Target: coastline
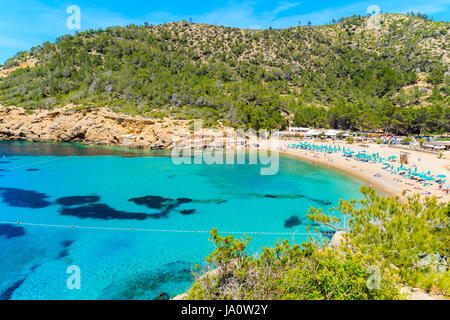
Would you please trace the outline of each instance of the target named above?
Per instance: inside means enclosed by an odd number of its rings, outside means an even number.
[[[400,201],[406,201],[407,197],[403,195],[403,191],[407,189],[405,185],[396,181],[397,176],[390,174],[382,173],[381,177],[376,178],[373,176],[381,171],[375,164],[367,163],[363,163],[353,160],[345,160],[340,154],[322,154],[315,152],[301,150],[289,149],[284,146],[279,146],[279,154],[285,157],[295,158],[296,160],[303,161],[322,168],[335,171],[352,177],[366,184],[375,188],[380,193],[392,197],[398,197]],[[126,157],[153,156],[170,156],[166,152],[171,151],[168,148],[157,151],[149,149],[128,146],[124,147],[119,144],[95,145],[84,143],[38,142],[33,143],[41,143],[50,145],[50,150],[52,144],[62,144],[67,146],[70,150],[71,155],[98,155],[116,155]],[[2,140],[13,142],[29,142],[25,140]],[[84,147],[94,148],[94,152],[89,152]],[[442,198],[438,201],[448,201],[445,196],[441,196]],[[26,153],[34,154],[30,150]],[[268,149],[261,146],[260,149]],[[69,155],[68,153],[63,155]]]
[[[398,175],[383,173],[382,179],[377,179],[371,174],[380,170],[380,164],[367,163],[363,163],[353,160],[347,160],[340,154],[328,154],[296,149],[288,149],[287,147],[291,142],[284,141],[278,146],[280,155],[287,157],[294,158],[300,161],[307,162],[315,166],[320,166],[329,170],[335,170],[344,174],[354,177],[359,180],[371,185],[381,193],[385,193],[391,196],[399,196],[400,200],[405,201],[407,198],[401,195],[403,185],[391,180]],[[438,295],[430,294],[420,289],[401,286],[399,288],[403,294],[407,295],[410,300],[447,300],[447,297]],[[184,300],[188,291],[175,296],[170,300]],[[355,145],[344,144],[348,147],[355,150],[362,147]],[[430,158],[422,159],[427,164],[430,159],[432,160],[433,155],[429,155]],[[447,159],[443,159],[443,164],[449,164]],[[389,152],[398,152],[398,150],[391,150],[387,148]],[[114,148],[120,145],[110,145]],[[425,155],[419,154],[422,158]]]
[[[153,119],[142,116],[116,113],[105,107],[96,109],[84,109],[74,105],[69,105],[60,108],[48,110],[35,110],[31,111],[16,107],[8,107],[0,105],[0,140],[17,141],[67,143],[78,143],[86,145],[115,146],[134,149],[162,149],[171,148],[173,133],[178,130],[182,131],[189,130],[189,120],[160,119]]]
[[[390,188],[384,184],[368,176],[363,174],[357,170],[351,170],[352,168],[345,167],[322,158],[318,158],[312,159],[304,154],[286,151],[280,151],[280,153],[288,157],[295,158],[298,160],[307,162],[316,166],[322,167],[326,169],[336,171],[348,175],[361,181],[368,185],[373,187],[379,192],[389,196],[394,197],[398,196],[401,201],[407,200],[402,193],[397,190]]]
[[[408,196],[418,193],[424,196],[436,196],[439,202],[450,202],[450,195],[438,189],[436,184],[432,184],[428,186],[424,186],[417,182],[404,178],[400,175],[383,170],[382,164],[378,163],[362,162],[344,157],[340,154],[335,153],[331,154],[327,154],[299,149],[291,149],[287,147],[293,142],[286,141],[282,141],[279,147],[280,154],[295,157],[301,160],[330,169],[339,171],[352,176],[372,186],[380,192],[393,197],[397,197],[402,201],[406,201]],[[425,172],[430,170],[435,175],[443,174],[450,178],[450,161],[445,158],[439,159],[433,154],[424,153],[419,151],[410,150],[410,164],[417,166],[419,172]],[[396,155],[399,159],[400,150],[378,145],[371,145],[367,148],[354,144],[348,144],[337,140],[334,145],[352,149],[357,152],[368,150],[368,152],[379,152],[384,157]],[[392,164],[395,167],[400,165],[398,161]],[[330,145],[331,142],[321,143]],[[322,142],[314,142],[318,145]]]
[[[116,113],[105,108],[95,109],[79,109],[73,105],[53,110],[38,110],[30,113],[22,108],[12,107],[5,107],[0,104],[0,140],[15,141],[66,143],[77,143],[81,145],[134,150],[140,150],[143,154],[148,150],[172,150],[174,142],[180,138],[178,131],[190,132],[190,120],[152,119],[141,116],[133,116]],[[275,147],[277,151],[284,155],[289,156],[350,175],[374,187],[381,192],[394,197],[398,196],[400,200],[405,201],[404,190],[408,196],[417,193],[424,195],[435,195],[440,202],[450,202],[450,196],[437,188],[437,184],[424,185],[383,169],[381,163],[362,162],[343,157],[340,153],[333,153],[329,154],[299,149],[290,149],[289,145],[298,141],[279,140]],[[395,156],[399,160],[401,152],[407,151],[409,155],[409,161],[408,168],[416,167],[418,172],[429,172],[433,175],[444,175],[450,178],[450,160],[448,151],[442,159],[436,155],[415,150],[391,148],[386,145],[371,144],[367,145],[349,144],[341,140],[321,141],[310,141],[318,145],[340,146],[357,152],[379,153],[381,157]],[[266,145],[261,145],[252,150],[264,149],[270,150],[272,146]],[[401,166],[396,160],[392,165],[396,167]]]

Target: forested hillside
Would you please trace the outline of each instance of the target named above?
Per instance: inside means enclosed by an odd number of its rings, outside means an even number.
[[[142,26],[112,27],[105,30],[92,30],[59,38],[55,44],[47,43],[17,55],[6,62],[2,70],[15,70],[0,79],[0,104],[15,105],[29,109],[58,107],[71,103],[84,108],[107,106],[117,111],[154,117],[171,117],[177,119],[203,118],[210,126],[219,122],[228,125],[262,128],[283,128],[290,122],[296,125],[366,130],[380,130],[393,133],[421,133],[450,131],[449,23],[431,21],[423,18],[396,14],[381,15],[380,29],[367,28],[367,17],[353,16],[325,26],[300,26],[287,29],[248,30],[184,22],[175,22],[157,26],[146,25]],[[12,69],[29,60],[38,62],[31,67]]]

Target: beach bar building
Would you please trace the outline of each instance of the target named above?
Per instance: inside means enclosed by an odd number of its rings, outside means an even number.
[[[341,131],[337,130],[330,129],[325,132],[325,136],[331,138],[336,138],[339,133],[341,133]]]
[[[433,141],[424,145],[425,148],[428,148],[435,151],[449,151],[450,149],[450,141]]]
[[[283,137],[302,137],[304,136],[306,132],[310,130],[310,128],[296,127],[289,127],[287,131],[282,131],[278,133],[278,136]]]
[[[316,137],[320,135],[320,134],[324,132],[313,129],[311,129],[309,130],[305,133],[306,138],[307,137]]]
[[[291,127],[291,125],[288,129],[289,132],[298,133],[303,133],[303,134],[309,131],[310,129],[311,128],[303,127]]]

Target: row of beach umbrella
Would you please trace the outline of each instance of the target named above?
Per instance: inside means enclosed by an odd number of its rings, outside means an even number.
[[[379,153],[375,153],[369,154],[364,150],[357,153],[349,148],[326,145],[317,145],[313,143],[305,142],[300,142],[297,144],[293,144],[289,145],[289,148],[298,149],[329,153],[335,153],[342,152],[344,156],[360,161],[365,162],[371,161],[375,162],[379,162],[383,164],[383,169],[396,174],[403,172],[402,175],[406,178],[418,178],[429,182],[434,181],[440,184],[445,189],[450,189],[450,185],[444,185],[447,177],[443,175],[432,176],[430,170],[427,172],[417,172],[417,166],[413,169],[407,168],[401,164],[400,167],[394,168],[393,162],[395,162],[397,158],[396,156],[391,156],[387,158],[381,157]]]
[[[297,149],[301,149],[313,151],[329,153],[336,153],[341,151],[341,147],[332,146],[326,145],[319,145],[313,144],[306,142],[301,142],[297,144],[293,144],[289,145],[289,148]]]

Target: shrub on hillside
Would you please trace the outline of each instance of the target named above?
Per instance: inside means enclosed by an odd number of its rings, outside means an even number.
[[[211,233],[211,239],[217,247],[206,260],[216,269],[197,278],[194,284],[188,292],[187,299],[266,299],[270,300],[279,299],[303,300],[320,299],[332,300],[351,299],[396,299],[400,297],[395,286],[389,278],[382,278],[378,287],[371,286],[373,275],[366,265],[363,256],[352,254],[347,250],[337,251],[330,248],[321,248],[317,243],[313,242],[304,243],[302,247],[296,244],[290,245],[288,240],[277,243],[275,248],[263,248],[262,254],[257,257],[248,255],[246,248],[251,238],[236,239],[231,235],[221,237],[215,228]]]

